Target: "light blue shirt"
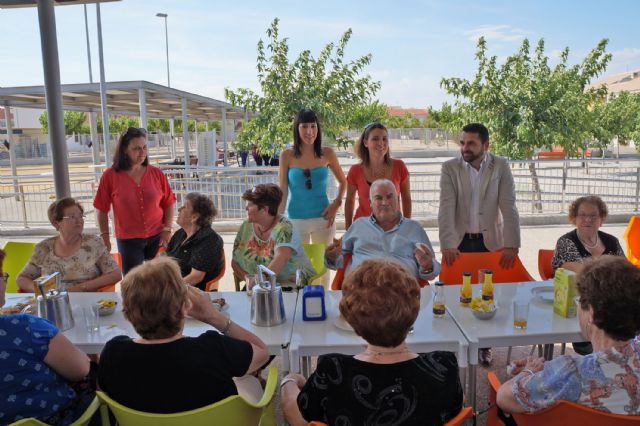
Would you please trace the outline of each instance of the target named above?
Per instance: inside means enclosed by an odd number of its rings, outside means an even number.
[[[394,260],[402,264],[418,278],[428,280],[435,278],[440,272],[440,265],[433,255],[433,271],[427,274],[418,264],[414,254],[416,243],[422,243],[427,245],[433,254],[433,248],[425,231],[418,222],[401,216],[398,224],[388,231],[384,231],[377,223],[375,217],[373,215],[366,217],[362,217],[355,221],[344,235],[342,241],[342,253],[352,253],[352,259],[346,270],[345,276],[354,268],[364,261],[374,259],[385,259]],[[343,268],[343,256],[341,256],[332,264],[325,256],[325,264],[331,269]]]

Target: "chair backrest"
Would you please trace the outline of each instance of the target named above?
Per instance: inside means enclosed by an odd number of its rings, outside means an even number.
[[[466,407],[461,409],[457,416],[449,421],[443,426],[458,426],[462,425],[465,420],[471,418],[473,415],[473,411],[472,407]],[[327,426],[327,424],[319,421],[310,421],[307,426]]]
[[[352,253],[347,253],[343,255],[343,267],[338,269],[335,274],[331,286],[331,290],[341,290],[342,286],[345,276],[346,269],[350,263],[352,258]],[[418,284],[422,287],[428,285],[428,281],[423,279],[419,279]]]
[[[599,426],[603,425],[612,426],[640,425],[640,416],[630,416],[608,413],[568,401],[560,401],[553,406],[533,414],[511,414],[518,426],[535,426],[539,425],[552,426],[566,426],[570,424],[577,424],[581,426]],[[491,372],[487,374],[490,386],[490,404],[491,406],[487,420],[487,426],[501,425],[503,423],[498,420],[496,400],[497,391],[501,385],[495,373]]]
[[[97,412],[101,405],[100,401],[97,396],[96,396],[90,404],[82,415],[75,421],[68,426],[84,426],[88,425],[95,413]],[[47,426],[47,424],[37,419],[33,418],[26,418],[10,424],[10,426]]]
[[[461,284],[463,271],[472,273],[472,283],[476,283],[479,269],[491,269],[493,273],[493,283],[521,282],[534,281],[530,274],[526,270],[519,257],[516,257],[515,265],[511,268],[505,269],[500,266],[499,261],[503,252],[482,252],[474,253],[466,252],[461,254],[450,267],[443,261],[439,279],[446,284]]]
[[[218,287],[218,283],[224,276],[226,269],[226,257],[224,252],[223,250],[222,256],[223,254],[222,261],[222,267],[218,275],[211,280],[207,282],[205,287],[205,291],[217,291]]]
[[[322,243],[306,243],[302,245],[306,254],[309,258],[313,267],[317,274],[310,280],[310,282],[323,275],[326,271],[326,267],[324,261],[324,257],[326,245]]]
[[[538,254],[538,269],[540,276],[542,280],[546,280],[554,278],[554,273],[552,265],[552,259],[554,254],[554,250],[544,249],[539,249]]]
[[[9,275],[6,292],[9,293],[17,293],[19,290],[16,281],[16,277],[22,270],[32,255],[36,244],[31,242],[20,242],[10,241],[5,244],[4,248],[6,255],[3,265],[3,271],[8,273]]]
[[[229,396],[223,400],[207,406],[196,409],[178,413],[166,414],[149,413],[131,409],[120,404],[112,399],[105,392],[98,391],[97,394],[100,399],[112,412],[120,426],[171,426],[181,424],[193,426],[254,425],[275,426],[275,416],[272,401],[277,384],[278,372],[277,368],[270,368],[264,395],[258,403],[252,404],[238,395]],[[103,424],[109,424],[107,408],[103,406],[101,410]]]
[[[628,225],[625,231],[624,237],[626,241],[626,253],[628,260],[636,266],[640,266],[640,216],[632,216],[629,221]]]

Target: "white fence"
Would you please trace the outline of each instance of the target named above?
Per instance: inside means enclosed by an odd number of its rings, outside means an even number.
[[[611,213],[630,213],[640,211],[640,160],[589,160],[551,161],[517,161],[511,162],[516,187],[517,205],[521,215],[547,215],[565,212],[572,200],[580,196],[590,194],[602,196]],[[183,196],[190,192],[197,191],[210,195],[220,212],[218,220],[237,220],[245,218],[244,203],[240,198],[243,192],[257,184],[266,182],[277,183],[277,168],[270,167],[250,168],[216,168],[191,167],[187,169],[165,169],[166,174],[179,201],[176,207],[180,205]],[[46,213],[47,207],[56,198],[51,176],[34,175],[20,176],[0,176],[0,227],[38,227],[49,225]],[[428,218],[437,215],[439,200],[439,181],[442,162],[406,162],[410,171],[413,217]],[[82,202],[87,213],[93,212],[92,202],[97,188],[97,175],[93,173],[72,173],[70,177],[72,195]],[[335,182],[330,178],[330,197],[335,197],[336,189]],[[94,215],[88,214],[86,226],[95,226]]]

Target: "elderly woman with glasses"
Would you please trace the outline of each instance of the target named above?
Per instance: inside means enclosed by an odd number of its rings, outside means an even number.
[[[594,353],[585,356],[565,355],[546,362],[539,358],[516,361],[515,377],[504,383],[497,393],[497,404],[504,411],[510,413],[535,412],[552,406],[562,399],[610,413],[640,416],[640,344],[636,337],[640,332],[640,269],[628,262],[624,257],[605,256],[585,263],[576,280],[579,294],[578,307],[578,319],[582,335],[593,342]]]
[[[335,152],[330,147],[322,147],[322,139],[320,123],[317,115],[313,110],[306,108],[298,112],[293,124],[294,145],[292,149],[284,150],[280,156],[279,181],[283,196],[279,209],[280,214],[284,212],[288,202],[287,213],[303,243],[321,243],[329,246],[335,233],[335,217],[342,203],[346,181]],[[338,185],[338,196],[330,204],[327,193],[327,184],[330,169]],[[325,274],[323,284],[328,285],[329,275]]]
[[[178,261],[183,278],[186,283],[205,291],[207,283],[219,275],[224,265],[224,258],[223,239],[211,228],[211,224],[218,211],[209,197],[199,193],[189,193],[185,198],[185,202],[178,210],[177,224],[181,227],[172,237],[167,248],[166,255],[173,257]]]
[[[366,349],[355,356],[334,353],[320,356],[314,373],[306,380],[300,374],[290,374],[281,381],[281,396],[285,417],[291,426],[305,426],[311,421],[320,421],[332,425],[441,425],[457,415],[462,406],[463,395],[456,358],[452,352],[437,351],[426,353],[415,353],[404,342],[420,311],[420,288],[414,276],[399,263],[386,260],[369,260],[362,263],[346,278],[339,307],[342,316],[367,343]]]
[[[146,130],[130,127],[119,139],[113,158],[113,165],[103,173],[93,204],[97,211],[100,234],[107,248],[111,250],[108,219],[109,210],[113,207],[113,214],[115,225],[115,233],[118,249],[122,257],[122,271],[125,275],[132,268],[155,256],[161,244],[166,244],[170,239],[173,220],[173,205],[176,200],[166,177],[160,169],[149,165],[147,147]]]
[[[373,122],[366,126],[356,146],[356,153],[362,162],[352,165],[347,175],[347,193],[345,203],[345,229],[348,229],[355,220],[361,217],[370,216],[372,212],[369,197],[370,186],[376,179],[387,179],[393,182],[397,193],[401,195],[401,204],[403,217],[411,218],[412,209],[409,176],[409,172],[403,161],[398,159],[392,159],[389,150],[388,130],[381,122]],[[356,192],[358,196],[358,207],[354,213]]]
[[[83,291],[87,292],[96,291],[101,287],[118,282],[121,278],[121,273],[115,261],[109,253],[100,237],[83,233],[84,223],[84,211],[82,205],[72,198],[64,198],[52,203],[47,210],[49,220],[58,232],[57,236],[47,238],[36,245],[32,256],[16,279],[18,286],[26,292],[34,292],[34,280],[38,277],[60,271],[63,284],[68,291]]]
[[[553,269],[562,268],[578,272],[583,268],[583,260],[592,257],[598,257],[605,255],[625,256],[620,244],[617,238],[599,230],[606,219],[608,214],[607,206],[600,197],[591,195],[578,198],[571,205],[569,209],[569,221],[576,226],[574,230],[560,237],[557,242],[552,261]]]
[[[246,201],[247,220],[241,225],[234,242],[232,266],[235,277],[244,281],[247,274],[257,274],[258,265],[266,266],[277,274],[277,281],[284,287],[293,287],[296,283],[296,270],[301,270],[304,283],[314,276],[315,272],[290,221],[277,212],[283,196],[281,189],[276,184],[260,184],[245,192],[241,198]]]

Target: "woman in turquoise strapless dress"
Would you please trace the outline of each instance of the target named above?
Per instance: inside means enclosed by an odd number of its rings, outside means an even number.
[[[280,157],[279,174],[279,183],[284,195],[279,211],[287,214],[300,238],[303,243],[316,243],[331,244],[335,231],[335,218],[346,189],[346,180],[335,153],[330,147],[322,147],[320,123],[314,110],[304,108],[295,117],[293,128],[294,138],[293,148],[283,151]],[[338,195],[331,203],[327,194],[327,181],[330,169],[338,185]],[[328,274],[324,275],[323,284],[328,285]]]

